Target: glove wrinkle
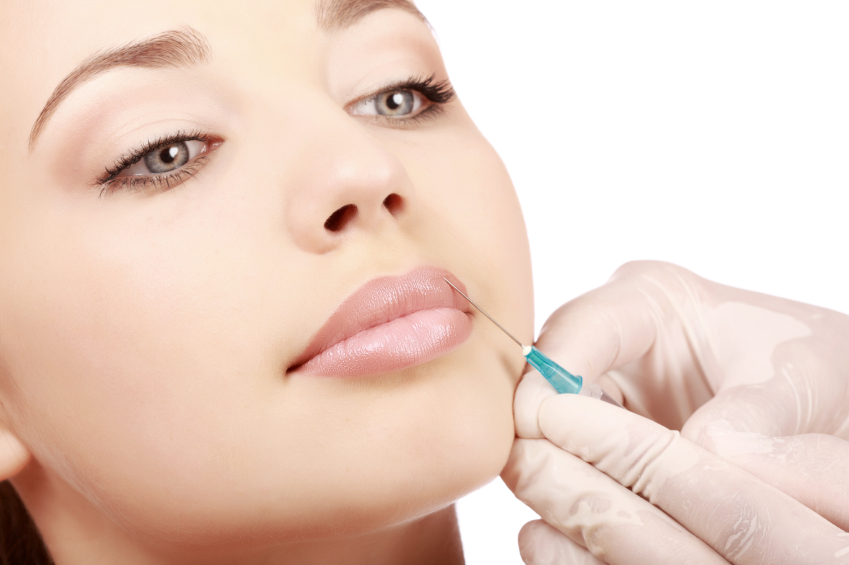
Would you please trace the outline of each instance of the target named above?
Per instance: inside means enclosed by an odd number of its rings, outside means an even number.
[[[603,561],[612,565],[637,565],[726,564],[713,550],[660,510],[631,492],[597,469],[545,440],[520,440],[516,441],[502,478],[518,498],[537,512],[547,523]],[[657,540],[647,545],[645,539]],[[531,563],[553,563],[536,560]]]
[[[832,436],[821,434],[808,434],[797,436],[771,438],[755,434],[729,432],[726,427],[712,426],[705,429],[706,438],[705,444],[711,451],[791,496],[842,529],[849,530],[849,469],[849,444]]]
[[[561,395],[546,399],[541,406],[539,418],[541,430],[552,443],[587,462],[624,488],[629,488],[662,510],[733,563],[743,565],[782,563],[789,555],[799,564],[825,563],[844,547],[833,537],[840,531],[821,516],[799,504],[787,495],[684,438],[678,433],[632,413],[579,396]]]

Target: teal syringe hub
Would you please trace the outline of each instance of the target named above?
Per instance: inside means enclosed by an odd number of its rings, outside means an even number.
[[[558,393],[566,393],[577,394],[581,391],[583,384],[583,380],[581,376],[575,376],[563,368],[543,354],[536,348],[532,346],[525,346],[523,349],[523,354],[530,365],[544,376],[549,383],[553,386]]]

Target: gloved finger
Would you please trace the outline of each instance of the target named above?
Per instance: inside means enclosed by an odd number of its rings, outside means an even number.
[[[543,401],[539,416],[541,430],[550,441],[565,450],[576,455],[661,509],[731,562],[737,564],[786,562],[789,556],[797,564],[834,562],[835,557],[842,555],[849,561],[849,538],[838,528],[785,494],[656,423],[612,406],[575,395],[559,395]]]
[[[713,397],[692,414],[682,428],[682,435],[698,442],[700,429],[718,423],[726,424],[738,432],[754,433],[771,437],[789,436],[810,433],[823,433],[849,439],[849,412],[846,408],[849,397],[849,380],[842,375],[835,375],[833,366],[823,365],[821,358],[813,356],[806,344],[787,343],[773,352],[772,369],[776,376],[759,383],[730,386],[726,385]],[[733,382],[740,379],[739,374],[749,367],[741,369],[729,369],[727,381]]]
[[[538,417],[539,408],[545,398],[559,394],[538,371],[533,370],[526,373],[522,378],[516,390],[514,397],[514,420],[516,435],[521,438],[532,439],[541,439],[543,435],[539,428]]]
[[[545,399],[558,393],[538,371],[532,370],[523,375],[514,395],[514,420],[516,435],[521,438],[530,439],[542,439],[543,435],[539,428],[538,417],[539,408]],[[615,386],[611,386],[604,375],[596,381],[606,392],[617,390]]]
[[[833,436],[820,434],[795,435],[801,430],[820,428],[835,433],[841,433],[841,422],[833,420],[819,422],[802,414],[801,410],[823,412],[840,415],[846,410],[819,410],[823,402],[816,402],[817,408],[808,408],[809,402],[800,401],[799,394],[806,394],[792,375],[782,379],[775,379],[768,384],[735,387],[721,392],[697,411],[683,427],[682,435],[789,495],[843,529],[849,529],[849,485],[846,480],[849,475],[849,443]],[[832,391],[840,401],[839,391]]]
[[[592,380],[610,369],[642,357],[654,343],[659,321],[653,302],[648,300],[637,284],[627,281],[623,283],[610,282],[575,299],[562,306],[551,315],[543,326],[536,344],[538,348],[571,372]]]
[[[775,437],[796,434],[797,416],[796,408],[797,398],[794,393],[783,392],[781,382],[771,382],[767,384],[738,386],[723,390],[693,413],[681,429],[681,434],[692,441],[702,445],[701,435],[709,428],[724,426],[729,430]]]
[[[526,523],[519,534],[519,541],[520,555],[526,565],[606,565],[585,548],[576,543],[556,529],[542,520],[538,520]]]
[[[716,425],[703,430],[700,444],[710,451],[741,468],[792,497],[843,530],[849,530],[849,443],[836,437],[822,434],[810,434],[773,438],[751,433],[739,433],[727,426]]]
[[[546,321],[536,345],[543,352],[569,371],[592,382],[607,374],[600,383],[617,402],[623,399],[625,407],[670,427],[679,428],[696,408],[714,395],[700,363],[694,357],[707,356],[701,349],[707,349],[704,332],[693,322],[706,319],[699,300],[693,298],[701,295],[697,287],[703,279],[677,266],[658,262],[627,263],[617,271],[608,283],[571,301],[560,308]]]
[[[612,565],[640,565],[727,564],[716,552],[661,511],[582,460],[564,451],[546,440],[527,440],[517,439],[501,477],[517,497],[534,510],[548,523],[603,561]]]

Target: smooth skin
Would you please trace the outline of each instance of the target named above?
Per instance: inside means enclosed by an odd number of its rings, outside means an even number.
[[[450,270],[517,335],[530,342],[533,325],[529,252],[521,213],[506,169],[455,98],[425,120],[404,122],[352,113],[351,105],[390,83],[416,77],[448,78],[428,25],[413,14],[393,7],[374,11],[350,27],[319,30],[313,0],[212,3],[191,0],[155,9],[145,2],[4,2],[0,8],[0,171],[0,425],[0,478],[11,478],[59,565],[103,563],[461,563],[462,557],[452,502],[499,475],[513,443],[512,397],[523,363],[491,323],[475,317],[472,338],[446,356],[399,372],[357,379],[294,377],[285,372],[326,319],[349,294],[373,278],[433,265]],[[33,123],[58,82],[95,52],[187,26],[206,37],[213,53],[209,61],[189,68],[117,68],[81,85],[57,108],[31,149],[27,143]],[[92,183],[125,152],[159,135],[201,128],[221,141],[195,176],[170,189],[102,193]],[[337,231],[325,230],[326,219],[344,205],[357,205],[358,214]],[[384,203],[391,194],[398,196],[390,210]]]

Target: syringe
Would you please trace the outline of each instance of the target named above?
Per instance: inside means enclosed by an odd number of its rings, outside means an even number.
[[[560,366],[533,346],[525,346],[464,293],[446,278],[443,278],[447,283],[522,348],[522,353],[528,363],[538,371],[554,388],[559,393],[569,393],[592,397],[620,407],[622,406],[608,395],[595,383],[584,384],[581,376],[574,375]]]

